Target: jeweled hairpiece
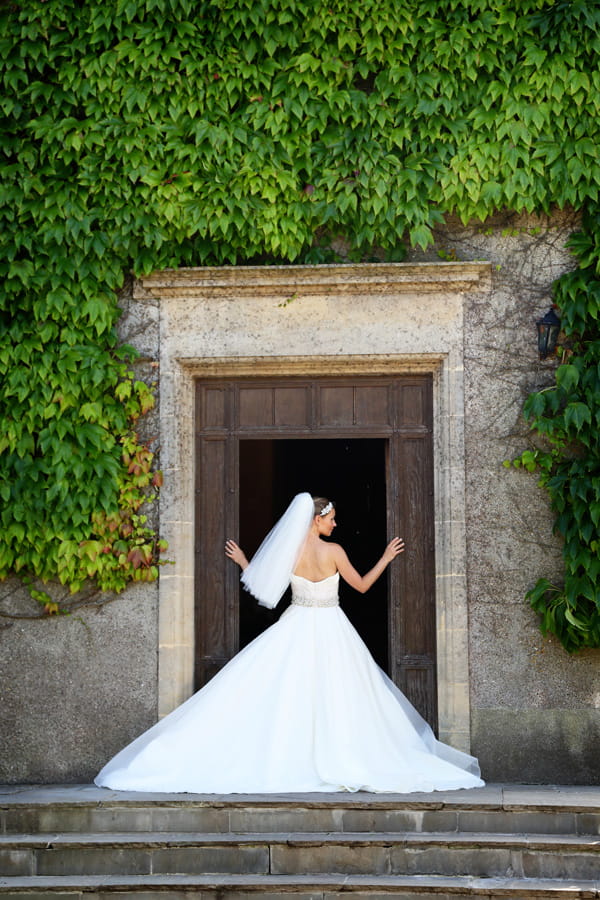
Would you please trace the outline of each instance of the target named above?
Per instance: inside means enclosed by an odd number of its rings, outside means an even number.
[[[322,517],[326,515],[333,510],[333,503],[330,501],[327,505],[323,507],[323,508],[319,514]]]

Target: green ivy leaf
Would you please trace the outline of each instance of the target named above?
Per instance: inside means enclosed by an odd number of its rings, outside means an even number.
[[[579,432],[585,424],[591,424],[592,419],[590,407],[580,402],[575,402],[567,405],[564,415],[565,424],[567,428],[573,427]]]
[[[556,372],[556,378],[557,384],[567,392],[572,390],[579,383],[579,369],[574,365],[570,364],[559,366]]]

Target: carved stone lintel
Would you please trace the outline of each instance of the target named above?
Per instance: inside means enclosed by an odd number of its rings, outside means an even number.
[[[135,282],[134,297],[138,299],[184,297],[223,296],[232,299],[242,296],[263,296],[299,293],[304,296],[319,295],[345,295],[359,293],[397,293],[467,291],[476,288],[490,270],[490,262],[441,262],[437,263],[380,263],[298,266],[237,266],[166,269],[143,277]]]

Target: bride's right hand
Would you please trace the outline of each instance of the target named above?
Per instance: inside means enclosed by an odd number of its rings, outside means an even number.
[[[244,553],[234,540],[230,539],[226,541],[225,550],[226,555],[236,563],[244,570],[248,565],[248,561]]]

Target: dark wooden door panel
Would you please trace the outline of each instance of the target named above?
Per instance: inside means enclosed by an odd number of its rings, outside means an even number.
[[[273,398],[273,389],[268,387],[241,387],[238,392],[239,416],[239,428],[252,427],[272,427],[274,423]]]
[[[227,403],[227,389],[221,386],[214,388],[207,387],[200,395],[199,413],[198,424],[203,430],[218,429],[222,430],[227,427],[226,405]]]
[[[355,422],[359,425],[392,425],[393,408],[390,396],[390,386],[384,385],[374,385],[355,388]]]
[[[435,663],[428,657],[406,656],[396,682],[400,688],[423,717],[431,724],[437,722],[437,703],[435,702],[436,680]]]
[[[404,384],[400,383],[398,390],[398,422],[403,430],[414,428],[425,430],[431,430],[431,405],[432,401],[431,390],[426,388],[425,384],[414,383]]]
[[[302,428],[310,426],[310,409],[311,405],[310,388],[306,386],[299,387],[279,387],[274,389],[274,426],[294,426]]]
[[[387,460],[388,533],[403,535],[408,548],[399,562],[388,570],[390,675],[421,713],[436,728],[437,716],[432,419],[432,380],[429,374],[394,378],[256,379],[218,382],[209,379],[197,383],[196,425],[197,437],[196,592],[196,658],[197,686],[204,684],[238,649],[238,572],[226,560],[223,551],[225,538],[238,533],[239,479],[237,456],[240,440],[258,439],[261,472],[269,463],[260,456],[269,441],[294,437],[386,437],[388,449]]]
[[[435,643],[435,605],[429,601],[432,595],[431,565],[433,550],[433,539],[429,519],[422,513],[430,501],[426,476],[425,454],[422,440],[406,440],[401,442],[399,458],[400,462],[401,494],[400,505],[402,524],[407,537],[407,549],[405,553],[404,578],[404,593],[406,598],[416,598],[409,602],[400,626],[403,641],[412,653],[425,654]],[[414,604],[418,597],[418,605]]]
[[[332,385],[318,386],[319,404],[319,414],[318,423],[329,428],[333,426],[352,426],[354,422],[354,388],[349,385]]]
[[[395,620],[391,629],[395,642],[392,677],[426,719],[433,724],[437,722],[435,571],[434,536],[432,417],[432,396],[431,381],[425,380],[420,383],[399,384],[398,431],[394,438],[398,487],[397,499],[401,530],[406,542],[403,565],[399,567],[398,594],[392,609]]]
[[[199,442],[198,460],[200,485],[197,497],[198,519],[202,524],[197,555],[196,637],[197,676],[201,684],[210,678],[231,655],[231,628],[228,620],[229,606],[226,589],[226,575],[222,560],[225,537],[225,520],[223,504],[227,489],[227,439],[204,439]]]

